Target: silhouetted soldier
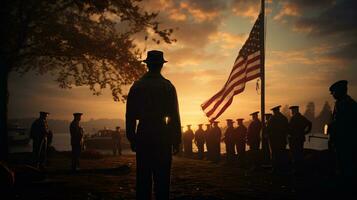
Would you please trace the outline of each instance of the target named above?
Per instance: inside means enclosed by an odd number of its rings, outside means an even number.
[[[211,124],[206,124],[205,137],[207,152],[207,159],[209,160],[213,160],[212,147],[212,143],[211,128]]]
[[[79,163],[80,155],[82,148],[82,140],[84,133],[84,131],[80,124],[82,113],[73,113],[74,118],[70,125],[71,144],[72,150],[72,156],[71,167],[72,171],[76,172],[79,168]]]
[[[41,111],[40,114],[39,118],[35,120],[32,124],[30,132],[30,137],[32,138],[33,142],[33,161],[36,167],[42,169],[44,169],[44,165],[46,161],[47,157],[47,148],[48,148],[47,144],[48,136],[50,131],[48,127],[47,118],[49,114],[50,113]]]
[[[121,128],[118,126],[117,126],[115,131],[112,132],[113,149],[113,155],[122,155],[121,140]]]
[[[150,200],[152,191],[152,181],[154,181],[154,188],[156,199],[161,200],[169,200],[170,174],[172,157],[172,153],[175,154],[179,152],[179,146],[181,142],[181,128],[176,90],[169,80],[165,79],[161,74],[161,70],[165,61],[163,57],[163,52],[154,50],[147,53],[147,57],[144,61],[147,65],[149,71],[133,84],[129,92],[127,100],[126,119],[126,130],[128,140],[130,141],[132,150],[136,152],[136,199],[143,200]]]
[[[196,146],[197,146],[198,152],[198,157],[199,159],[203,159],[204,150],[205,138],[205,132],[202,127],[203,125],[204,124],[199,124],[198,127],[199,127],[197,131],[195,133],[195,138],[194,138]]]
[[[336,100],[333,113],[333,117],[332,121],[329,126],[330,138],[330,142],[336,153],[337,168],[338,168],[340,177],[344,187],[349,190],[353,189],[353,184],[357,177],[357,141],[356,126],[357,122],[356,118],[357,114],[357,104],[347,93],[347,86],[348,82],[345,80],[340,80],[331,85],[329,89],[332,95]]]
[[[227,119],[227,129],[225,131],[223,140],[225,143],[226,148],[226,152],[227,160],[233,160],[235,155],[235,148],[234,137],[235,131],[233,126],[233,122],[234,123],[232,119]]]
[[[311,131],[312,125],[311,121],[310,121],[299,112],[299,106],[292,106],[290,107],[292,114],[292,116],[289,123],[289,129],[288,136],[289,148],[292,155],[295,171],[298,174],[302,172],[303,156],[303,152],[305,139],[305,135],[309,133]]]
[[[214,162],[218,162],[220,159],[220,146],[222,134],[221,130],[218,126],[219,121],[214,121],[213,124],[213,126],[210,132],[211,133],[212,145],[212,159]]]
[[[187,156],[192,156],[192,143],[194,138],[194,134],[192,128],[191,130],[191,125],[187,125],[187,129],[184,133],[184,138],[183,142],[184,146],[184,154]]]
[[[249,124],[247,134],[247,142],[250,148],[250,150],[254,150],[255,151],[259,150],[260,142],[260,141],[261,121],[258,118],[258,113],[260,112],[255,112],[250,114],[252,117],[252,122]]]
[[[267,129],[268,129],[268,124],[270,119],[272,115],[271,113],[266,113],[265,116],[265,128],[262,132],[262,148],[264,156],[264,160],[267,164],[270,160],[270,154],[271,156],[269,141],[269,137]]]
[[[237,119],[238,126],[235,130],[235,134],[236,140],[235,138],[235,143],[237,154],[239,159],[244,159],[246,150],[247,133],[247,129],[243,123],[244,118],[241,118]]]
[[[272,156],[273,173],[275,173],[284,172],[287,162],[286,148],[287,140],[287,134],[289,130],[289,128],[288,119],[280,112],[280,108],[281,106],[280,105],[270,109],[274,112],[271,118],[268,123],[267,129],[268,133]]]

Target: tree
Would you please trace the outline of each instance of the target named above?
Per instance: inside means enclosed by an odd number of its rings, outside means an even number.
[[[331,107],[327,101],[326,101],[320,113],[316,118],[318,131],[323,133],[324,132],[324,128],[326,124],[327,124],[331,121],[332,117],[332,112]]]
[[[312,132],[315,132],[316,131],[315,116],[315,106],[314,102],[311,101],[310,103],[309,101],[306,107],[306,109],[303,115],[309,120],[312,122]]]
[[[158,44],[162,40],[167,43],[175,42],[171,39],[172,29],[160,29],[159,24],[155,19],[159,13],[149,13],[140,8],[139,0],[7,0],[2,2],[0,10],[1,14],[2,39],[0,43],[0,72],[1,76],[0,91],[1,96],[0,109],[0,160],[6,159],[7,151],[7,127],[8,76],[11,71],[22,73],[33,71],[39,74],[51,73],[62,88],[87,85],[95,95],[99,95],[103,89],[109,87],[115,101],[125,101],[125,96],[122,87],[133,82],[146,71],[140,60],[142,50],[135,45],[133,35],[150,29],[156,34],[150,38]],[[145,40],[149,39],[145,35]]]

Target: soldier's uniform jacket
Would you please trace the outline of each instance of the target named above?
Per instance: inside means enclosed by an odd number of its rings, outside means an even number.
[[[30,133],[30,137],[35,140],[41,140],[49,135],[49,130],[47,120],[39,118],[40,119],[35,120],[32,125],[31,128]]]
[[[194,138],[196,143],[199,144],[204,144],[205,142],[205,133],[203,129],[198,129],[195,133],[195,138]]]
[[[270,143],[272,146],[272,148],[276,147],[280,147],[282,148],[286,146],[287,140],[287,136],[289,129],[289,125],[288,120],[283,114],[279,113],[277,114],[272,116],[267,125],[267,129],[269,136]]]
[[[234,143],[234,133],[235,135],[234,131],[235,133],[234,127],[227,127],[227,128],[224,135],[224,142],[227,143]]]
[[[355,127],[357,123],[356,117],[357,113],[357,104],[351,97],[347,95],[346,97],[340,100],[336,101],[333,113],[333,117],[331,125],[329,127],[331,136],[331,139],[335,145],[339,145],[342,147],[353,146],[354,149],[357,142],[357,136]]]
[[[184,134],[184,139],[185,141],[183,142],[188,142],[189,143],[193,141],[191,140],[193,140],[195,136],[192,130],[187,130]]]
[[[181,127],[178,104],[177,96],[175,88],[169,80],[165,79],[162,75],[149,72],[147,72],[143,77],[134,83],[129,92],[127,100],[126,119],[126,131],[128,140],[132,143],[157,144],[179,145],[181,142]],[[137,119],[139,123],[135,131]]]
[[[72,146],[75,145],[81,145],[84,132],[83,133],[83,128],[80,126],[79,121],[77,121],[73,120],[70,125],[71,144]]]
[[[243,125],[238,126],[235,130],[235,132],[234,139],[235,137],[235,142],[240,144],[245,143],[246,143],[247,139],[247,128]]]
[[[247,141],[249,145],[258,143],[260,142],[260,138],[261,124],[260,120],[253,120],[248,127],[247,136]]]
[[[220,143],[221,139],[222,133],[219,127],[212,127],[210,133],[212,138],[211,138],[213,143]]]
[[[297,114],[291,117],[289,124],[289,131],[288,135],[290,136],[289,140],[294,141],[305,141],[306,128],[312,129],[311,128],[311,123],[307,118],[303,116],[299,113],[297,113]],[[309,133],[309,130],[308,131]]]

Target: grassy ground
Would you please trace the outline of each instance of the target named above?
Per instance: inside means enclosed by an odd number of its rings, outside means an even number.
[[[309,165],[306,165],[306,175],[299,177],[290,174],[282,175],[272,175],[269,168],[264,168],[260,167],[253,171],[246,167],[240,166],[238,162],[228,162],[222,161],[218,163],[212,163],[208,161],[181,157],[174,157],[172,171],[171,199],[224,199],[228,200],[245,199],[317,199],[329,197],[333,182],[327,175],[327,170],[323,168],[325,160],[321,152],[313,151],[308,151],[306,158]],[[69,152],[53,153],[50,158],[45,180],[30,183],[30,178],[23,178],[20,184],[18,181],[13,190],[11,198],[16,199],[126,199],[135,199],[135,155],[111,156],[84,156],[81,160],[81,171],[75,175],[69,171],[70,161]],[[11,157],[12,169],[29,162],[30,153],[12,154]]]

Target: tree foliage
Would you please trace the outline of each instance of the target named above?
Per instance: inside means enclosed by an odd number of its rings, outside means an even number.
[[[33,71],[39,74],[51,73],[62,88],[87,85],[94,94],[100,94],[103,88],[110,87],[114,100],[125,100],[125,93],[121,90],[123,86],[131,83],[144,73],[145,69],[140,60],[143,49],[138,48],[133,41],[134,35],[151,29],[155,34],[150,38],[158,43],[162,40],[167,43],[175,42],[171,39],[172,29],[159,29],[159,23],[155,20],[158,13],[145,12],[139,5],[140,0],[9,0],[2,3],[1,10],[1,18],[3,26],[0,48],[1,59],[6,63],[7,71],[16,71],[22,73]]]

